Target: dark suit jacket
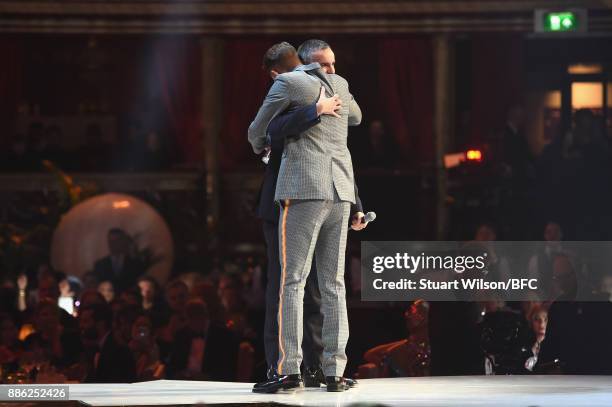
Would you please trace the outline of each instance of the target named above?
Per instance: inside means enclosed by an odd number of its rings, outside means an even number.
[[[116,342],[112,330],[103,344],[98,361],[98,364],[91,381],[97,383],[131,383],[136,381],[136,371],[135,362],[131,350],[126,346],[121,345]]]
[[[271,150],[270,159],[266,168],[263,182],[259,192],[258,203],[256,210],[257,216],[264,220],[276,223],[278,222],[279,214],[278,206],[274,203],[274,197],[285,139],[289,137],[297,137],[302,133],[317,124],[321,121],[316,111],[316,101],[315,103],[288,111],[274,118],[268,127],[268,133],[270,140]],[[351,214],[363,211],[362,204],[358,194],[356,183],[355,184],[355,195],[356,203],[351,205]]]
[[[220,324],[211,323],[205,338],[206,342],[202,364],[202,373],[206,380],[217,381],[235,381],[239,346],[239,342],[233,333],[224,326]],[[188,328],[184,328],[179,331],[176,334],[168,362],[168,377],[172,379],[176,378],[181,379],[180,372],[186,368],[187,366],[192,341],[197,335]]]
[[[144,265],[138,260],[127,256],[124,261],[123,268],[120,274],[117,277],[113,271],[111,257],[107,256],[95,262],[94,269],[94,273],[99,281],[111,281],[117,290],[121,291],[133,286],[136,284],[138,278],[144,271]]]

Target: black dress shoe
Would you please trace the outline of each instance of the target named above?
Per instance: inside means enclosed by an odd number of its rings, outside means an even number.
[[[321,385],[326,383],[324,374],[321,367],[314,368],[310,368],[306,367],[308,368],[304,368],[304,375],[303,373],[304,379],[305,387],[310,388],[319,388]]]
[[[278,378],[278,374],[275,367],[271,365],[267,371],[267,381],[256,383],[253,388],[253,392],[256,389],[260,388],[265,385],[270,381],[272,380],[276,380]]]
[[[298,390],[302,390],[304,388],[304,384],[302,380],[301,375],[296,374],[294,375],[282,375],[267,381],[255,384],[252,391],[256,393],[266,393],[289,392],[294,392]]]
[[[327,390],[329,392],[342,392],[349,389],[350,388],[345,379],[346,378],[334,376],[327,376],[326,378]]]
[[[351,388],[356,387],[358,383],[357,380],[349,378],[343,378],[346,384]]]
[[[267,372],[267,379],[270,380],[271,380],[278,377],[278,374],[275,367],[274,366],[270,366]]]

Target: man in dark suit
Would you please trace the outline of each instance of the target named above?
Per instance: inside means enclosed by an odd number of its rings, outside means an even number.
[[[274,379],[277,373],[276,366],[279,358],[278,317],[279,296],[281,269],[279,257],[279,236],[278,232],[279,208],[274,201],[275,192],[285,141],[288,137],[296,137],[321,121],[320,116],[324,114],[335,115],[341,104],[336,96],[326,97],[323,88],[319,98],[311,104],[285,112],[274,119],[268,127],[268,135],[270,139],[270,148],[267,153],[268,161],[258,201],[256,212],[263,222],[263,230],[267,248],[268,262],[266,296],[266,310],[264,334],[265,355],[268,366],[268,379]],[[321,337],[323,318],[320,310],[321,299],[315,267],[313,261],[312,270],[307,279],[304,298],[304,316],[302,349],[304,361],[304,378],[306,387],[319,387],[325,380],[321,368],[321,361],[323,346]],[[294,49],[289,43],[279,43],[271,47],[264,56],[264,68],[273,79],[280,74],[291,71],[301,64]],[[353,230],[359,230],[366,226],[361,221],[364,215],[355,184],[356,203],[351,205],[352,225]]]
[[[207,305],[200,299],[189,300],[185,310],[187,322],[187,326],[176,333],[168,363],[168,377],[176,379],[224,381],[235,381],[236,377],[238,361],[239,342],[232,332],[223,325],[210,321]]]
[[[135,363],[132,353],[128,347],[118,342],[115,337],[115,333],[112,329],[112,322],[113,316],[112,311],[107,304],[95,304],[81,310],[79,316],[79,325],[81,332],[81,337],[84,345],[88,368],[88,373],[85,381],[96,383],[130,383],[136,381],[136,370]]]
[[[130,245],[129,238],[125,231],[119,228],[111,228],[108,233],[108,245],[110,254],[102,259],[97,260],[94,266],[94,273],[99,281],[111,281],[117,291],[122,291],[130,287],[135,286],[138,278],[144,271],[144,265],[137,259],[133,258],[130,254]]]

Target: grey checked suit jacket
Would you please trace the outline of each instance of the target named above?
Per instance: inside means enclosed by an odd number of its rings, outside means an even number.
[[[311,104],[319,98],[321,86],[325,86],[328,97],[337,93],[343,102],[339,118],[327,115],[321,116],[321,123],[312,127],[297,138],[288,138],[285,143],[274,200],[298,199],[334,200],[334,186],[341,200],[355,203],[353,166],[347,144],[348,126],[358,125],[361,121],[361,110],[349,91],[348,82],[339,75],[323,73],[318,63],[298,67],[294,71],[277,76],[254,120],[249,127],[248,139],[256,153],[260,153],[268,143],[266,134],[268,125],[274,117],[288,109]]]

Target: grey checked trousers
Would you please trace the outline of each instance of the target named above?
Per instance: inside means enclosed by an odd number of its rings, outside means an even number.
[[[350,207],[350,202],[340,201],[336,193],[335,200],[285,200],[281,206],[281,216],[279,222],[279,250],[281,269],[278,318],[279,326],[279,352],[278,371],[280,375],[299,374],[302,359],[303,313],[304,288],[311,269],[313,254],[315,254],[317,275],[321,297],[321,309],[323,316],[322,339],[324,349],[322,365],[325,376],[343,376],[347,361],[345,350],[348,339],[348,323],[344,277],[345,253]]]

